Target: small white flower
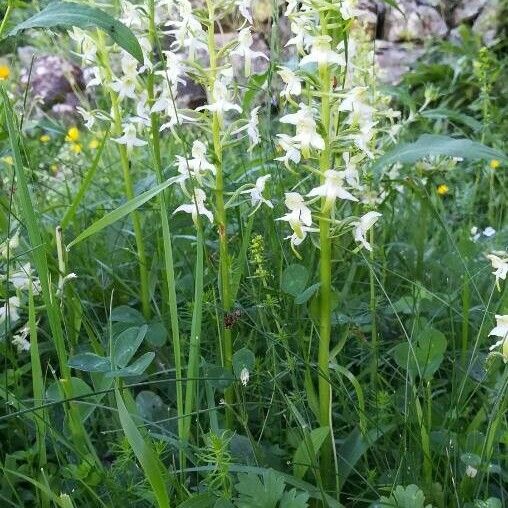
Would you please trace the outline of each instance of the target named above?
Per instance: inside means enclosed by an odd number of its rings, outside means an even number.
[[[97,66],[93,66],[95,67],[90,68],[86,74],[90,77],[91,77],[86,83],[86,89],[102,85],[103,81],[102,80],[100,68]]]
[[[258,178],[253,188],[242,191],[241,194],[249,193],[251,197],[251,204],[255,207],[261,205],[262,203],[266,204],[269,208],[273,208],[272,202],[263,197],[262,193],[264,192],[267,180],[271,178],[271,175],[265,175]]]
[[[370,230],[377,221],[382,214],[374,211],[370,211],[363,215],[359,220],[352,223],[355,228],[354,231],[354,238],[356,242],[360,242],[362,246],[368,250],[368,251],[372,251],[372,247],[368,242],[365,237],[366,233]]]
[[[344,189],[343,184],[344,177],[340,172],[333,170],[327,170],[324,174],[325,179],[323,184],[311,190],[306,196],[310,197],[318,196],[326,198],[325,209],[329,209],[335,202],[337,198],[345,200],[358,201],[358,199],[350,193]]]
[[[506,364],[508,361],[508,315],[496,315],[496,327],[488,334],[491,336],[500,337],[500,339],[488,349],[491,351],[501,346],[501,353]]]
[[[488,227],[484,229],[483,234],[484,236],[489,238],[495,235],[496,234],[496,230],[493,228],[489,226]]]
[[[348,184],[352,187],[357,189],[360,188],[358,171],[356,165],[364,158],[363,154],[357,155],[351,157],[349,152],[344,152],[342,156],[344,161],[345,169],[341,173]]]
[[[235,0],[235,3],[238,8],[241,15],[251,24],[253,24],[253,20],[251,12],[251,0]]]
[[[291,212],[276,220],[288,222],[294,233],[284,239],[290,239],[291,245],[293,249],[304,241],[308,232],[316,232],[320,230],[310,227],[312,224],[312,218],[311,211],[307,206],[302,196],[296,192],[285,193],[285,205]]]
[[[14,296],[8,299],[0,309],[0,327],[4,326],[7,320],[9,326],[19,320],[19,315],[18,311],[20,306],[20,301],[18,297]]]
[[[85,126],[88,130],[92,130],[91,129],[95,123],[95,119],[96,120],[94,115],[83,108],[79,106],[75,108],[82,117],[84,121]]]
[[[337,53],[331,49],[331,44],[332,38],[329,36],[326,35],[322,36],[318,36],[314,37],[310,54],[303,57],[300,62],[300,67],[311,63],[315,63],[319,66],[326,65],[336,65],[344,67],[346,63],[344,55]]]
[[[137,68],[138,62],[129,53],[124,53],[122,56],[121,64],[123,75],[119,78],[115,78],[111,86],[112,89],[117,92],[120,100],[127,98],[136,99],[137,97],[135,90],[137,82],[138,71]]]
[[[73,29],[68,31],[70,38],[75,41],[78,47],[78,51],[81,53],[82,59],[83,64],[95,62],[96,58],[97,50],[97,45],[93,38],[89,35],[83,30],[77,27],[73,27]]]
[[[11,256],[13,252],[19,245],[19,231],[16,231],[15,233],[10,239],[6,240],[0,244],[0,257],[7,258],[8,252]]]
[[[250,376],[248,369],[244,367],[241,371],[240,374],[240,380],[243,386],[247,386]]]
[[[231,50],[231,55],[236,55],[240,56],[244,58],[245,72],[245,76],[248,77],[251,72],[251,63],[253,59],[258,58],[263,58],[268,61],[268,57],[263,53],[259,51],[252,50],[251,47],[253,43],[253,38],[251,32],[251,27],[247,26],[239,31],[238,36],[238,45],[232,52]]]
[[[342,17],[344,20],[348,20],[356,16],[361,12],[356,7],[359,0],[341,0],[340,7],[339,9]]]
[[[491,262],[493,270],[494,268],[493,274],[496,278],[496,284],[499,290],[499,280],[506,280],[508,272],[508,253],[504,252],[495,252],[486,256]],[[498,254],[501,256],[503,257],[499,257]]]
[[[286,85],[284,89],[279,94],[289,100],[291,96],[297,97],[301,95],[302,89],[301,81],[294,72],[290,69],[286,67],[281,67],[278,73],[282,80]]]
[[[304,18],[294,18],[291,24],[291,30],[295,37],[290,38],[285,47],[293,45],[295,46],[299,54],[303,54],[306,49],[311,45],[313,39],[310,33],[310,29],[308,21]]]
[[[298,112],[283,116],[280,120],[281,123],[288,123],[296,126],[296,134],[292,139],[293,141],[298,142],[305,157],[310,156],[310,148],[312,147],[318,150],[323,150],[325,147],[325,143],[322,137],[317,132],[317,124],[313,117],[313,113],[312,108],[302,103],[300,103]]]
[[[113,138],[113,142],[114,141],[120,144],[126,145],[128,152],[132,151],[133,147],[146,146],[147,142],[138,138],[137,138],[135,125],[131,123],[124,124],[124,133],[121,137],[117,138]]]
[[[250,141],[249,151],[251,151],[255,146],[259,144],[260,140],[260,135],[258,126],[259,122],[258,113],[260,108],[256,106],[251,112],[250,118],[248,123],[244,126],[231,133],[234,135],[238,134],[246,130]]]
[[[193,144],[191,153],[192,158],[188,159],[181,156],[176,156],[178,163],[177,165],[179,174],[178,176],[172,178],[172,183],[177,182],[181,184],[190,178],[195,178],[198,183],[202,183],[203,176],[210,172],[215,175],[216,173],[216,167],[206,159],[206,146],[200,140],[195,140]]]
[[[275,158],[275,160],[282,161],[285,165],[290,170],[289,163],[290,162],[297,164],[301,161],[300,144],[291,137],[285,134],[276,134],[279,139],[279,145],[286,155],[279,157]]]
[[[34,295],[38,295],[41,291],[40,283],[38,278],[31,277],[31,266],[29,262],[21,265],[20,269],[16,271],[9,274],[9,279],[11,283],[18,290],[23,290],[27,291],[29,289],[30,279],[32,283],[32,290]]]
[[[229,101],[229,94],[226,85],[219,79],[215,81],[212,96],[213,101],[211,104],[199,107],[195,111],[208,110],[216,113],[220,123],[223,124],[224,113],[233,110],[241,114],[242,110],[241,107]]]
[[[25,324],[14,336],[13,334],[12,343],[17,349],[19,353],[30,350],[30,343],[27,339],[29,332],[29,327]]]
[[[471,465],[467,465],[465,473],[469,478],[475,478],[477,474],[478,470],[472,466]]]
[[[197,224],[197,215],[204,215],[208,218],[210,222],[213,222],[213,216],[212,212],[205,207],[204,203],[206,199],[206,193],[201,189],[195,187],[192,197],[192,203],[179,206],[173,213],[183,212],[191,214],[193,220],[195,224]]]
[[[162,76],[165,81],[175,86],[179,83],[185,85],[185,80],[181,77],[185,74],[186,70],[182,62],[182,56],[170,51],[162,51],[165,56],[165,70],[157,71],[156,74]]]

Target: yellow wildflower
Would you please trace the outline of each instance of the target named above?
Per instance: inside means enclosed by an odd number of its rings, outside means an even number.
[[[494,170],[499,168],[501,164],[500,160],[494,159],[490,161],[490,168]]]
[[[3,162],[8,165],[13,165],[14,163],[13,157],[9,155],[8,156],[4,156],[2,159]]]
[[[78,141],[80,136],[80,133],[78,128],[74,126],[68,129],[67,134],[65,140],[69,142],[74,142],[74,143]]]
[[[78,143],[73,142],[71,145],[71,151],[74,153],[78,154],[82,152],[82,145]]]
[[[437,188],[437,193],[441,196],[443,196],[449,193],[449,187],[445,184],[439,184]]]
[[[40,136],[39,139],[40,142],[45,143],[49,142],[51,139],[51,138],[48,134],[44,134]]]
[[[99,145],[99,141],[97,139],[93,139],[89,142],[88,147],[88,148],[92,150],[97,149]]]
[[[10,74],[10,69],[7,65],[3,64],[1,65],[0,66],[0,80],[5,80],[9,78]]]

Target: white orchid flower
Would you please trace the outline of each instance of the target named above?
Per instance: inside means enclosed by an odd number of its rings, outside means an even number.
[[[343,185],[344,178],[340,171],[328,170],[323,174],[325,179],[323,184],[311,190],[307,195],[309,197],[313,197],[317,196],[325,198],[325,203],[324,207],[326,211],[333,206],[337,198],[344,200],[357,201],[359,200],[345,189]]]
[[[247,26],[239,31],[238,36],[238,45],[232,52],[231,50],[231,55],[237,55],[244,58],[244,63],[245,75],[246,77],[250,76],[251,72],[251,63],[253,59],[259,58],[263,58],[268,61],[269,59],[263,52],[252,50],[251,47],[253,43],[253,38],[251,32],[251,27]]]
[[[29,261],[20,266],[19,270],[14,271],[9,274],[9,280],[17,290],[21,290],[28,291],[30,284],[31,279],[33,295],[39,295],[42,289],[38,277],[31,277],[32,270]]]
[[[266,183],[271,177],[271,175],[265,175],[258,178],[253,188],[242,191],[241,190],[241,194],[245,194],[249,193],[251,197],[251,203],[253,207],[259,207],[262,203],[266,204],[269,208],[273,208],[273,205],[271,201],[263,197],[263,193],[265,189]]]
[[[259,144],[260,140],[260,135],[258,126],[259,122],[258,113],[260,108],[256,106],[251,112],[250,118],[248,123],[244,126],[231,133],[234,135],[238,134],[246,130],[250,141],[249,151]]]
[[[194,223],[197,225],[197,220],[198,214],[206,216],[210,222],[213,222],[213,216],[212,212],[205,207],[206,196],[205,192],[201,189],[195,188],[193,192],[191,204],[184,204],[178,207],[173,213],[183,212],[191,214]]]
[[[137,99],[137,95],[135,91],[138,73],[137,67],[138,63],[129,53],[125,53],[122,55],[121,66],[123,75],[119,78],[115,78],[111,86],[112,89],[117,92],[120,100],[126,98]]]
[[[492,273],[496,278],[496,285],[500,290],[499,280],[506,280],[508,272],[508,253],[504,252],[494,252],[486,256],[490,261],[494,270]]]
[[[508,315],[496,315],[496,325],[493,330],[489,334],[489,336],[501,337],[499,340],[488,349],[491,351],[501,346],[501,353],[503,357],[505,363],[508,363]]]
[[[348,20],[356,16],[362,12],[357,9],[358,0],[341,0],[339,10],[343,19],[344,20]]]
[[[284,162],[285,166],[290,169],[289,163],[292,162],[297,164],[301,161],[300,144],[291,137],[285,134],[276,134],[279,139],[279,145],[286,155],[279,157],[275,158],[275,160]]]
[[[332,50],[331,47],[332,38],[327,35],[322,36],[316,36],[312,41],[312,47],[310,53],[302,58],[299,65],[302,66],[306,65],[310,63],[315,63],[319,66],[337,65],[342,67],[346,67],[346,61],[344,55],[338,53]]]
[[[300,109],[297,113],[285,115],[280,120],[281,123],[288,123],[296,126],[296,134],[292,139],[293,141],[298,142],[301,148],[302,152],[306,158],[310,155],[310,148],[312,147],[318,150],[323,150],[325,147],[325,143],[322,137],[317,132],[317,124],[313,117],[313,113],[312,108],[302,103],[299,104]]]
[[[361,243],[361,245],[369,251],[372,251],[372,247],[366,239],[366,234],[373,226],[382,215],[381,213],[375,211],[371,211],[363,215],[359,220],[352,223],[354,227],[354,237],[355,241]]]
[[[229,94],[226,85],[219,79],[214,82],[212,97],[213,101],[211,104],[199,107],[195,111],[208,110],[217,114],[220,123],[223,123],[224,114],[229,111],[234,110],[241,114],[242,110],[240,106],[229,101]]]
[[[251,0],[235,0],[235,5],[237,6],[240,13],[250,24],[253,24],[253,20],[251,12]]]
[[[301,81],[294,72],[290,69],[286,67],[281,67],[278,73],[282,80],[286,86],[279,94],[289,100],[291,96],[297,97],[301,95],[302,89]]]
[[[128,123],[123,126],[124,133],[121,137],[117,138],[113,138],[113,141],[126,146],[128,152],[132,151],[133,147],[146,146],[147,142],[138,138],[137,139],[136,126],[132,123]]]
[[[0,327],[4,325],[7,321],[7,325],[11,325],[19,320],[19,313],[20,301],[17,296],[13,296],[8,299],[0,309]]]
[[[216,174],[216,167],[206,159],[206,146],[200,140],[195,140],[193,144],[191,152],[192,158],[188,159],[181,156],[177,156],[178,165],[177,163],[179,175],[173,178],[171,183],[176,182],[182,185],[188,178],[195,178],[198,183],[201,184],[203,176],[210,172],[214,175]]]

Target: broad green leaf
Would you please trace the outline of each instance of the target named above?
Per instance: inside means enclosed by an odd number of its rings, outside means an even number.
[[[431,119],[448,119],[452,121],[452,122],[461,123],[467,126],[476,131],[480,130],[482,126],[481,122],[470,116],[456,111],[445,108],[437,108],[423,111],[420,116]]]
[[[88,352],[80,353],[70,358],[68,362],[68,366],[77,370],[88,372],[107,372],[111,370],[111,364],[109,358],[102,357],[94,353]]]
[[[155,453],[147,436],[143,437],[134,422],[126,407],[120,391],[115,388],[115,394],[120,422],[125,435],[137,459],[141,465],[144,473],[150,484],[158,504],[159,508],[170,508],[170,503],[164,476],[165,467]]]
[[[232,360],[233,368],[236,377],[239,378],[241,373],[244,368],[251,372],[253,370],[255,362],[255,356],[252,351],[246,348],[242,348],[234,353]]]
[[[110,319],[113,322],[118,322],[134,324],[139,325],[144,324],[145,320],[142,315],[139,311],[135,309],[125,305],[121,305],[112,309]]]
[[[30,18],[20,23],[9,32],[9,35],[15,35],[21,31],[32,28],[77,27],[84,29],[91,28],[99,28],[108,33],[115,42],[140,62],[143,62],[143,54],[139,43],[136,37],[130,29],[113,17],[100,9],[87,5],[70,2],[53,2],[41,11]]]
[[[73,246],[85,239],[97,233],[126,216],[150,200],[168,187],[172,182],[167,181],[137,196],[106,215],[87,228],[72,241],[68,244],[67,248],[68,250]]]
[[[301,293],[295,297],[295,304],[300,305],[306,303],[318,290],[320,286],[320,282],[312,285],[306,289]]]
[[[412,484],[405,487],[398,485],[393,492],[389,498],[382,496],[379,502],[374,504],[375,507],[396,508],[424,508],[425,495],[421,489],[417,485]],[[427,505],[427,508],[432,508],[432,505]]]
[[[113,364],[115,368],[122,368],[126,366],[136,353],[143,341],[146,335],[148,328],[146,325],[139,327],[133,327],[121,332],[118,336],[114,338],[113,345]]]
[[[156,321],[154,320],[148,324],[148,330],[146,336],[146,340],[151,344],[156,347],[162,347],[166,342],[168,335],[167,329],[161,321]]]
[[[304,492],[300,492],[293,488],[289,491],[285,492],[279,504],[279,508],[306,508],[310,505],[308,503],[309,495]]]
[[[284,271],[281,278],[281,287],[282,291],[295,297],[302,293],[305,289],[309,275],[308,269],[304,266],[299,264],[291,264]]]
[[[72,386],[72,393],[74,397],[93,395],[93,390],[86,382],[79,378],[75,377],[71,377],[70,379]],[[82,420],[85,421],[91,414],[94,410],[96,406],[90,403],[96,401],[96,397],[90,396],[84,399],[85,404],[79,404],[79,400],[74,403],[79,405],[79,409]],[[46,397],[50,400],[57,401],[63,400],[62,394],[61,383],[65,382],[65,380],[60,380],[51,384],[46,391]]]
[[[404,163],[413,163],[424,157],[431,156],[440,156],[459,157],[469,160],[485,160],[489,161],[494,159],[508,161],[507,156],[502,152],[492,148],[488,147],[481,143],[462,138],[453,138],[448,136],[438,135],[430,135],[427,134],[420,136],[416,142],[412,143],[398,145],[392,150],[380,158],[373,166],[373,170],[379,170],[383,167],[397,162]]]
[[[276,508],[278,503],[282,496],[284,491],[285,485],[283,478],[271,470],[267,470],[261,477],[256,474],[251,473],[243,474],[238,474],[238,482],[235,486],[239,496],[237,504],[238,508]]]
[[[393,353],[394,358],[399,367],[407,370],[413,378],[419,376],[426,380],[430,380],[441,364],[443,360],[447,345],[447,341],[444,335],[440,332],[432,328],[427,328],[420,333],[414,341],[410,344],[406,342],[400,344],[394,348]]]
[[[118,377],[125,377],[138,376],[142,374],[148,367],[155,357],[155,353],[151,352],[147,352],[141,356],[134,362],[128,366],[121,369],[109,372],[106,373],[106,376],[115,378]]]
[[[314,429],[302,440],[295,453],[293,458],[294,468],[294,476],[300,479],[302,479],[310,466],[313,465],[313,461],[312,457],[316,457],[318,455],[319,451],[325,440],[330,434],[329,427],[320,427],[315,429]]]

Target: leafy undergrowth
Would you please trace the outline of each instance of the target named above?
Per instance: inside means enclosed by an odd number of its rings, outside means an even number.
[[[0,297],[0,371],[0,501],[2,506],[239,508],[372,507],[427,508],[457,506],[499,508],[507,504],[508,292],[506,138],[508,124],[506,47],[502,40],[489,48],[463,27],[458,42],[434,43],[416,67],[394,88],[376,83],[372,67],[372,43],[366,41],[352,2],[293,2],[272,10],[266,53],[251,49],[251,32],[263,31],[248,2],[208,2],[195,6],[184,1],[115,6],[62,3],[31,13],[10,2],[1,27],[5,65],[1,65]],[[14,57],[18,44],[37,46],[41,54],[54,51],[86,68],[86,84],[74,83],[80,114],[57,119],[35,101],[30,83],[36,79]],[[184,80],[192,80],[206,91],[207,101],[196,109],[179,101]],[[293,24],[294,38],[284,50],[278,28],[286,15]],[[219,47],[213,33],[232,26],[238,35]]]

